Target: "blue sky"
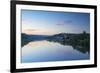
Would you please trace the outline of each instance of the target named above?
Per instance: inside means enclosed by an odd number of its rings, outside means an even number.
[[[42,34],[51,35],[61,33],[83,33],[81,32],[85,31],[89,33],[90,31],[90,14],[88,13],[82,13],[76,12],[78,13],[74,12],[61,12],[51,11],[47,11],[31,10],[21,10],[22,27],[22,31],[23,33],[32,34]]]

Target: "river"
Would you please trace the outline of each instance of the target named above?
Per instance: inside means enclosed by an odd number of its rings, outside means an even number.
[[[32,41],[22,47],[21,52],[21,62],[24,63],[38,62],[42,62],[57,61],[67,61],[71,60],[69,61],[74,60],[86,60],[90,58],[90,56],[88,52],[84,53],[83,54],[80,50],[79,52],[78,50],[73,48],[72,46],[68,45],[63,45],[59,43],[55,42],[45,41],[47,40],[44,40],[40,41]]]

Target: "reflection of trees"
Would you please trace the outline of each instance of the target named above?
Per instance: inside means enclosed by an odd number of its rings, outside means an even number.
[[[89,52],[90,50],[88,46],[80,45],[77,44],[77,42],[74,43],[66,42],[66,41],[51,41],[51,42],[57,42],[57,43],[60,43],[61,45],[65,45],[66,46],[66,45],[72,46],[75,49],[83,53]],[[49,40],[50,41],[50,40]],[[85,42],[84,43],[85,43]]]

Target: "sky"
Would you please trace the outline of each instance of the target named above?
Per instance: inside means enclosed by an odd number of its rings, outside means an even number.
[[[69,12],[62,12],[50,11],[30,10],[21,10],[21,21],[22,29],[22,33],[31,34],[47,35],[50,35],[62,33],[83,33],[81,32],[86,31],[88,34],[90,31],[90,15],[89,13]]]

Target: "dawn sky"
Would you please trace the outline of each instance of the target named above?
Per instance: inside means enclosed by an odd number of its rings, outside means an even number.
[[[31,34],[36,34],[51,35],[61,33],[83,33],[81,32],[85,31],[89,33],[90,31],[90,14],[88,13],[81,13],[77,12],[79,13],[73,12],[63,12],[47,11],[31,10],[21,10],[22,26],[22,33]]]

